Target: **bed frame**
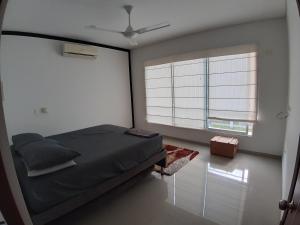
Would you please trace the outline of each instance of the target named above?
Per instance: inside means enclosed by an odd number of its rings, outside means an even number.
[[[134,184],[150,172],[151,172],[155,164],[157,164],[161,166],[165,165],[166,152],[165,154],[164,148],[161,152],[157,153],[147,160],[142,163],[138,166],[114,178],[108,180],[100,184],[96,187],[90,189],[81,194],[59,204],[41,213],[37,214],[32,214],[31,217],[34,225],[43,225],[58,218],[95,199],[99,197],[99,201],[106,199],[116,194],[116,192],[119,192],[128,188]]]

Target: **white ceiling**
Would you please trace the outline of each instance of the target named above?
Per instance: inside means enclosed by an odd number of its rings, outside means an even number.
[[[285,0],[9,0],[4,20],[4,30],[11,30],[42,33],[76,38],[127,48],[131,48],[127,40],[118,34],[114,34],[101,31],[88,30],[83,26],[94,24],[100,27],[112,29],[124,30],[127,25],[127,16],[125,12],[121,7],[125,4],[131,4],[135,7],[132,16],[132,21],[134,28],[138,28],[167,21],[171,23],[171,27],[147,33],[138,37],[139,46],[164,40],[204,30],[265,19],[285,17]]]

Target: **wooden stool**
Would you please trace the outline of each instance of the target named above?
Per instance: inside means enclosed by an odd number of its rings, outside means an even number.
[[[211,154],[223,156],[227,157],[234,158],[238,148],[238,140],[237,138],[233,138],[218,136],[214,136],[210,141],[210,150]]]

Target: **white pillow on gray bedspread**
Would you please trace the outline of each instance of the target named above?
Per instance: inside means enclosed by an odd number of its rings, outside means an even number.
[[[26,166],[27,168],[28,177],[35,177],[48,174],[61,170],[71,167],[76,165],[76,162],[73,160],[71,160],[64,163],[51,167],[45,169],[35,170],[31,170]],[[26,163],[24,164],[26,165]]]

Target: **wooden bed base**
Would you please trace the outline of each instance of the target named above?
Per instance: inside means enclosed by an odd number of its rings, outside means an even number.
[[[126,189],[134,184],[143,177],[150,172],[155,164],[161,165],[165,165],[166,152],[163,149],[162,151],[154,155],[150,158],[142,163],[138,166],[118,176],[100,184],[96,187],[90,189],[81,194],[59,204],[41,213],[37,214],[32,214],[31,217],[34,225],[43,225],[60,217],[93,200],[97,198],[102,199],[106,199],[120,191]]]

